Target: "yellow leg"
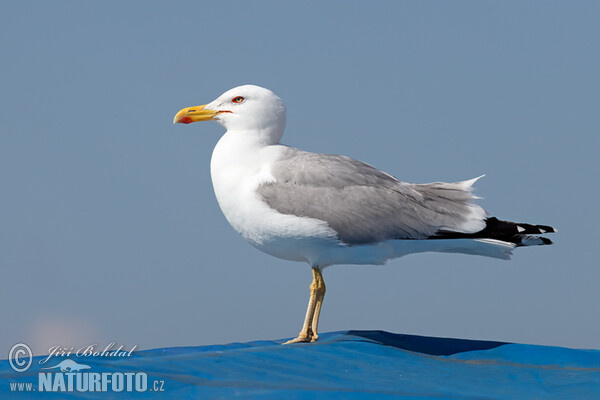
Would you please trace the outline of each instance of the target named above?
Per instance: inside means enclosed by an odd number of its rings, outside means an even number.
[[[298,337],[282,344],[298,343],[301,342],[312,342],[317,340],[318,336],[316,332],[321,306],[325,291],[325,287],[321,271],[317,268],[313,268],[313,280],[310,286],[310,296],[304,323]]]
[[[317,284],[316,303],[312,321],[312,330],[313,334],[311,342],[318,341],[318,324],[320,315],[321,307],[323,302],[326,289],[322,273],[319,269],[313,269],[313,271],[316,271]]]

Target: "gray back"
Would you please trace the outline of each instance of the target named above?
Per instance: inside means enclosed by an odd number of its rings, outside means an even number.
[[[449,183],[411,184],[405,183],[365,163],[346,157],[337,155],[308,153],[291,148],[287,156],[273,164],[272,173],[277,181],[261,185],[257,192],[269,206],[281,213],[314,218],[325,221],[337,232],[340,240],[351,245],[374,243],[392,239],[425,239],[440,230],[460,230],[471,214],[472,195],[464,185]]]

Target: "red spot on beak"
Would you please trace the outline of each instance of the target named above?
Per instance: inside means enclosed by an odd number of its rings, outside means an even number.
[[[188,124],[193,122],[192,118],[188,116],[182,116],[176,121],[179,123]]]

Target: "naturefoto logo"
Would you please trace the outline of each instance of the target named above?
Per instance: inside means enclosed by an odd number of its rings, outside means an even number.
[[[51,366],[40,368],[38,374],[38,384],[36,388],[32,382],[10,382],[10,391],[21,392],[130,392],[164,391],[164,380],[154,380],[152,387],[148,389],[148,375],[144,372],[95,372],[91,366],[83,363],[79,363],[71,359],[67,358]],[[129,357],[135,347],[128,352],[122,350],[122,346],[113,351],[114,342],[101,351],[95,351],[94,345],[82,348],[73,354],[73,349],[62,348],[57,346],[51,348],[47,357],[37,363],[43,365],[54,357],[76,356],[81,357]],[[9,353],[9,363],[15,372],[25,372],[31,367],[33,360],[31,349],[26,344],[20,343],[12,347]]]
[[[57,372],[38,372],[38,391],[43,392],[106,392],[110,391],[115,392],[145,392],[148,388],[148,381],[147,374],[143,372],[129,372],[125,373],[119,372],[80,372],[91,369],[90,365],[81,364],[69,359],[65,359],[56,365],[51,367],[41,368],[41,370],[57,369]]]

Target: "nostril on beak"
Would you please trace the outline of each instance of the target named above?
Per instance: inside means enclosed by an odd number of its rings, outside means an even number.
[[[188,113],[191,113],[197,111],[195,109],[192,109],[188,110]]]

